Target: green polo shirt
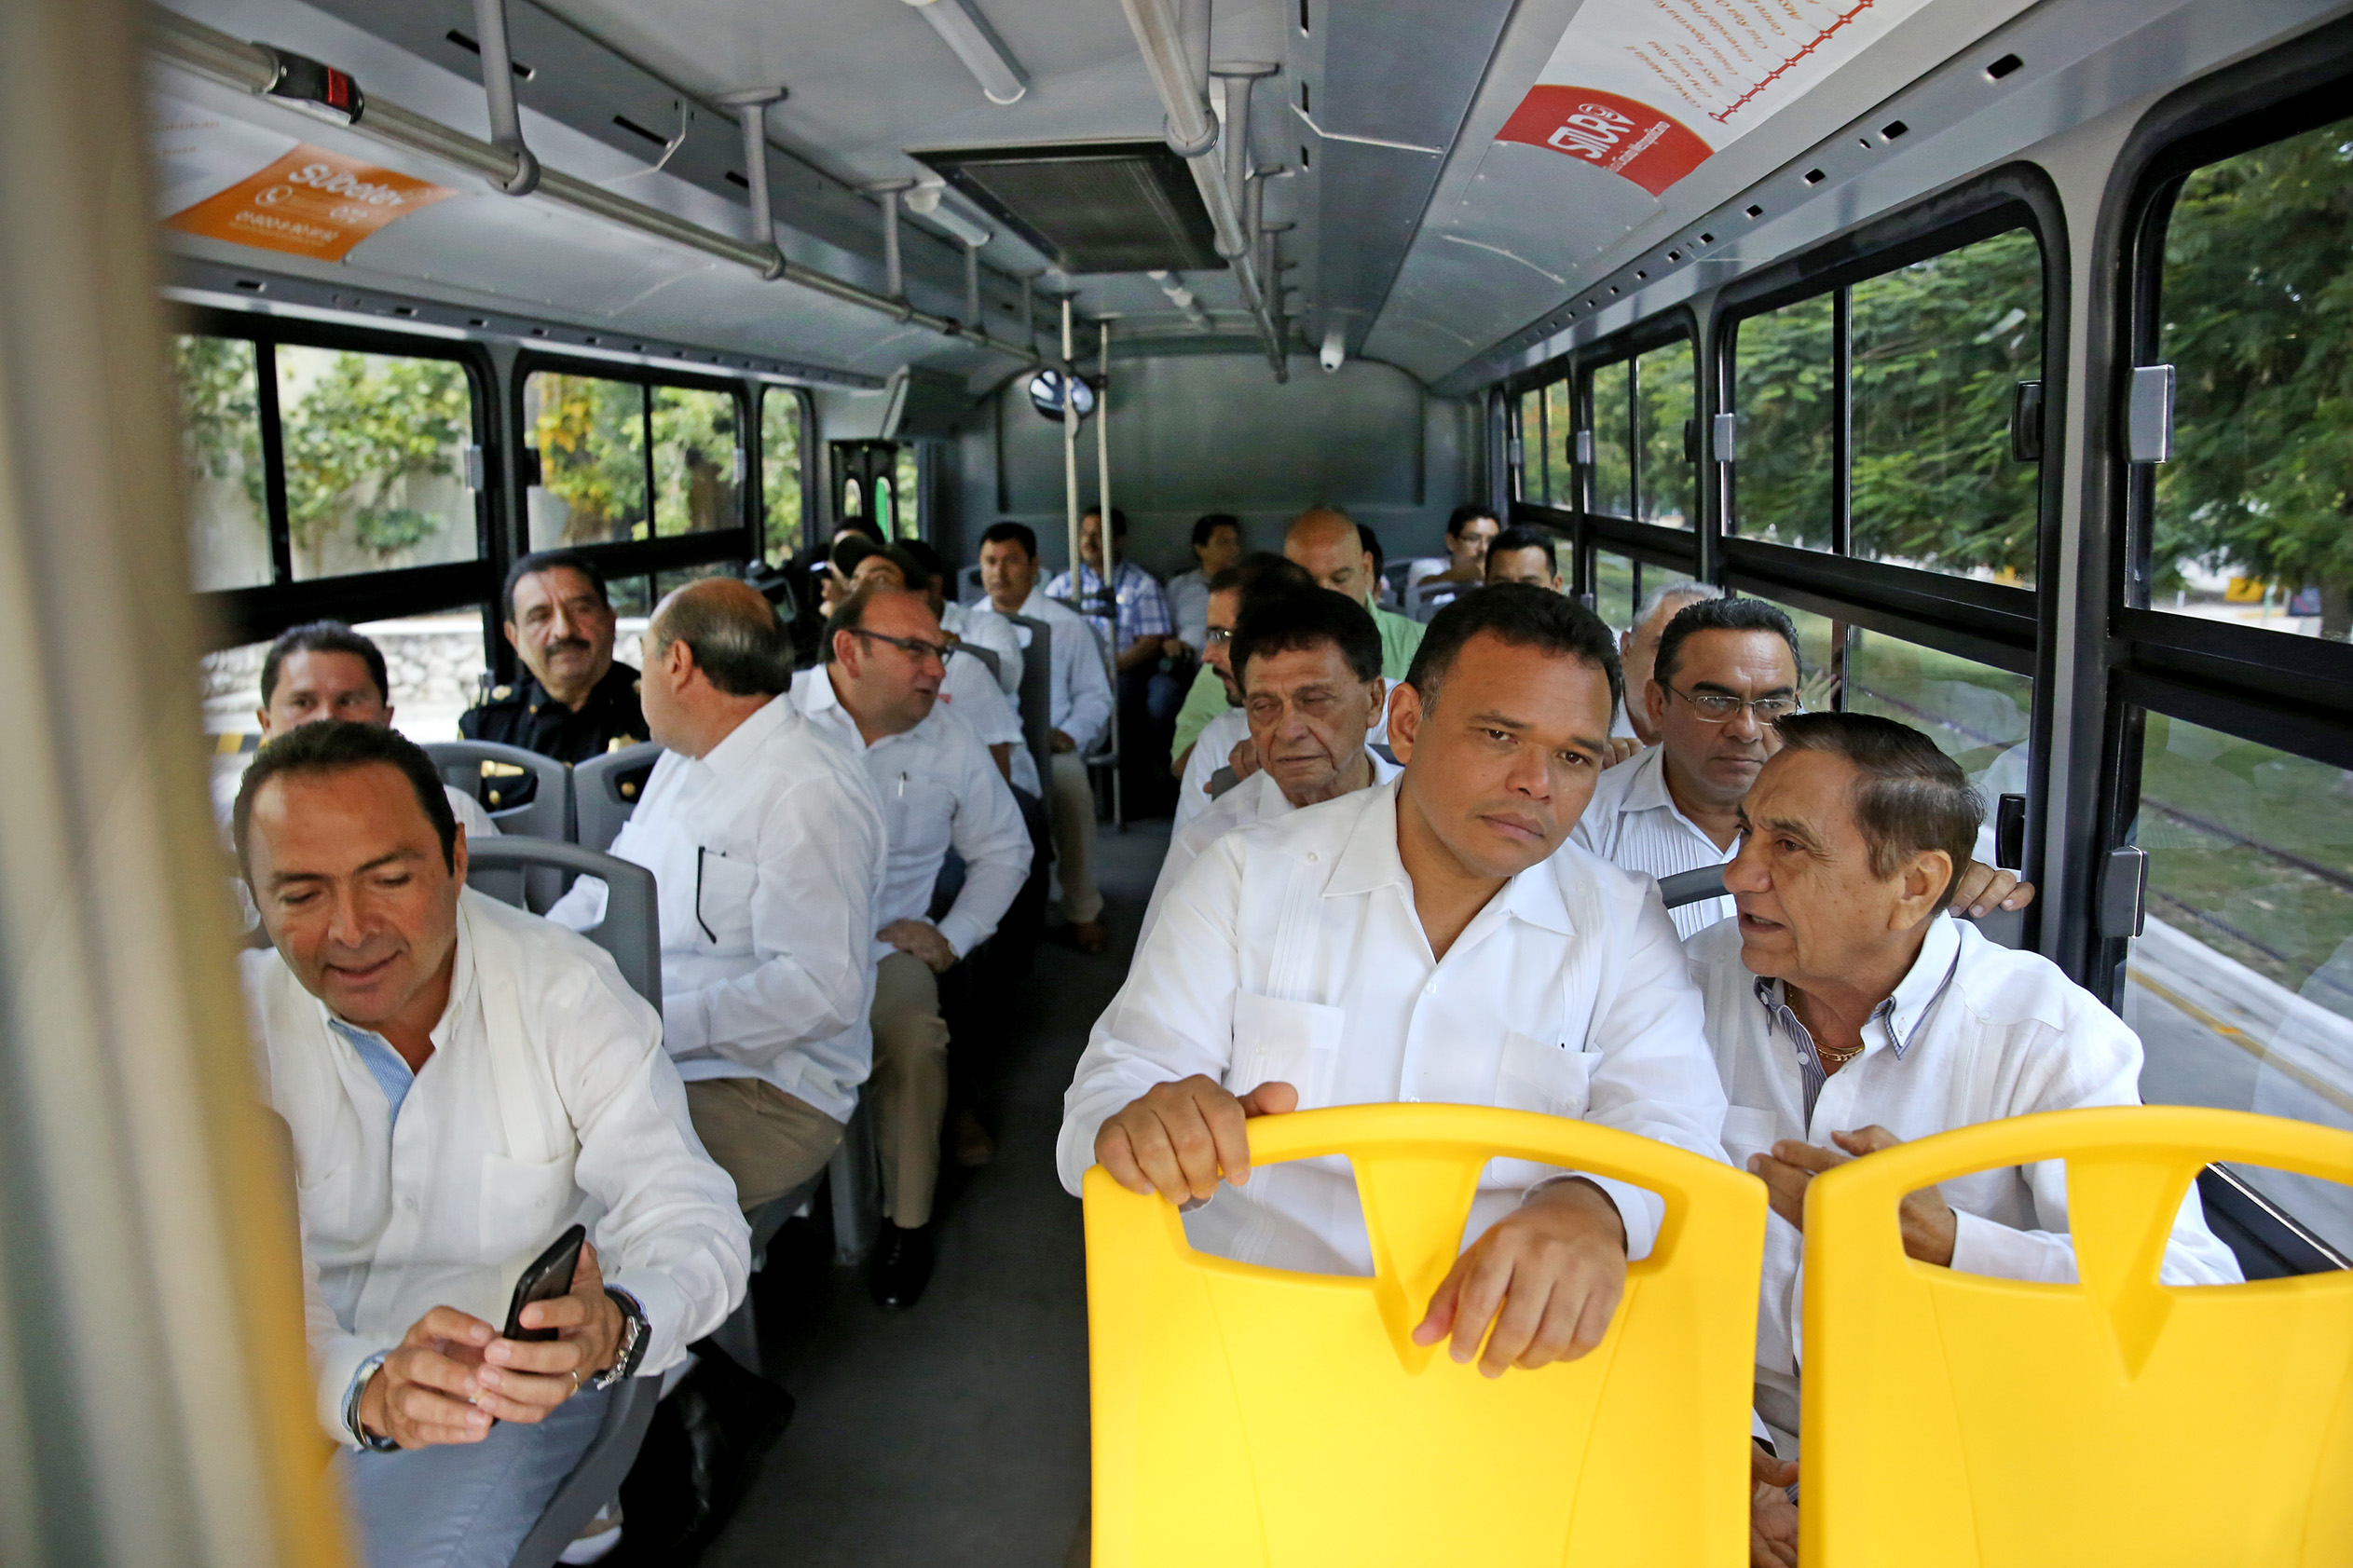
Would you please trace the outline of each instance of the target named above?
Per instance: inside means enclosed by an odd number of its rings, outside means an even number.
[[[1176,717],[1170,754],[1172,764],[1185,755],[1210,722],[1231,707],[1217,671],[1203,663]],[[1427,628],[1409,618],[1376,606],[1370,608],[1381,639],[1383,677],[1392,685],[1404,677]]]

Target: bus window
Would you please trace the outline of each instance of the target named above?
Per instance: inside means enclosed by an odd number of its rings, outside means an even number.
[[[2016,230],[1949,252],[1854,285],[1851,295],[1853,388],[1850,552],[1854,555],[2027,586],[2033,584],[2039,517],[2037,466],[2014,459],[2010,422],[2017,384],[2042,377],[2043,271],[2039,246],[2031,232]]]
[[[476,607],[468,607],[363,623],[354,628],[376,642],[385,658],[390,689],[387,696],[394,710],[393,729],[419,743],[458,740],[459,716],[481,700],[485,661],[482,612]]]
[[[804,525],[801,469],[803,408],[800,396],[789,389],[770,386],[761,396],[761,476],[763,514],[765,521],[764,557],[771,566],[781,566],[801,546]]]
[[[2218,1106],[2353,1128],[2353,772],[2151,712],[2142,728],[2136,842],[2149,856],[2146,920],[2127,963],[2122,1012],[2144,1043],[2143,1097],[2151,1101]],[[2253,1186],[2341,1252],[2353,1253],[2353,1189],[2274,1171],[2235,1166]]]
[[[657,387],[651,389],[652,470],[655,483],[654,534],[663,537],[734,528],[742,525],[737,464],[738,443],[735,398],[724,391]]]
[[[1744,320],[1737,327],[1733,380],[1739,423],[1731,531],[1749,539],[1814,549],[1831,549],[1838,403],[1834,299],[1823,294]]]
[[[1519,456],[1516,498],[1534,503],[1544,503],[1546,499],[1542,398],[1540,393],[1530,391],[1515,398]]]
[[[1828,712],[1838,708],[1838,678],[1844,666],[1845,643],[1849,628],[1845,623],[1782,603],[1767,600],[1787,616],[1798,634],[1801,661],[1801,700],[1808,712]]]
[[[1572,398],[1573,383],[1564,378],[1542,388],[1543,421],[1546,438],[1542,503],[1565,510],[1573,509],[1576,500],[1572,443],[1575,425]],[[1563,581],[1568,581],[1572,574],[1563,573]]]
[[[2032,692],[2032,678],[1856,626],[1849,628],[1844,666],[1844,710],[1877,715],[1922,729],[1964,769],[1987,806],[1989,825],[1994,801],[2002,793],[2026,794]],[[1981,839],[1980,859],[1990,859],[1990,829]]]
[[[477,496],[465,484],[464,450],[473,440],[472,397],[464,369],[455,361],[279,344],[274,350],[293,577],[299,580],[478,558]]]
[[[540,480],[528,493],[528,546],[534,551],[648,538],[647,436],[644,389],[636,383],[554,372],[536,372],[526,377],[524,425],[539,453]]]
[[[1696,437],[1697,402],[1692,346],[1686,340],[1646,352],[1635,361],[1636,431],[1640,456],[1638,516],[1644,521],[1690,530],[1694,525],[1696,494],[1695,469],[1688,455],[1687,432]]]
[[[1594,370],[1590,381],[1594,439],[1594,460],[1591,482],[1591,511],[1627,519],[1633,517],[1632,376],[1630,361],[1621,361]]]
[[[259,405],[256,345],[247,340],[183,334],[172,343],[174,380],[183,419],[184,487],[190,511],[190,550],[193,587],[199,592],[267,585],[274,579]]]
[[[894,492],[896,526],[891,537],[905,539],[921,539],[923,536],[920,455],[919,450],[914,444],[901,444],[896,454]]]
[[[1621,555],[1597,551],[1594,554],[1594,579],[1590,585],[1596,615],[1614,631],[1623,634],[1631,630],[1641,590],[1638,579],[1644,567],[1638,563]]]
[[[2353,633],[2353,531],[2344,509],[2342,473],[2345,293],[2353,277],[2353,121],[2340,121],[2194,170],[2182,184],[2164,232],[2156,358],[2177,367],[2174,458],[2157,467],[2148,578],[2138,586],[2139,601],[2156,608],[2343,642]]]
[[[896,525],[895,487],[891,476],[877,474],[872,478],[870,519],[887,540],[899,537]]]
[[[867,514],[861,483],[855,477],[844,478],[842,488],[841,517],[846,518]]]

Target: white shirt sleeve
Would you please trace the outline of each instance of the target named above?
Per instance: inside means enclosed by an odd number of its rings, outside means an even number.
[[[1095,1026],[1065,1098],[1065,1118],[1058,1143],[1057,1167],[1066,1190],[1078,1196],[1101,1124],[1157,1084],[1200,1074],[1223,1083],[1231,1062],[1234,1001],[1242,980],[1236,936],[1242,874],[1233,834],[1213,843],[1171,887],[1156,923],[1139,943],[1127,980]]]
[[[2038,1226],[2025,1230],[1958,1209],[1952,1267],[1956,1272],[2041,1282],[2073,1283],[2078,1277],[2069,1220],[2063,1161],[2045,1161],[2023,1168]],[[2046,1081],[2010,1111],[2011,1116],[2083,1107],[2140,1105],[2141,1048],[2128,1029],[2105,1009],[2087,1005],[2080,1009],[2065,1037],[2052,1037],[2045,1057],[2054,1067]],[[2160,1282],[2170,1285],[2237,1283],[2244,1278],[2235,1255],[2207,1228],[2195,1182],[2183,1196],[2160,1268]]]
[[[640,1373],[660,1372],[681,1359],[688,1344],[712,1331],[743,1298],[750,1272],[749,1233],[730,1178],[706,1154],[692,1130],[679,1073],[664,1050],[652,1009],[629,989],[608,961],[598,964],[568,1015],[556,1066],[557,1085],[579,1142],[573,1179],[606,1209],[593,1235],[606,1282],[631,1293],[645,1310],[650,1334]]]
[[[1589,1080],[1585,1120],[1652,1139],[1720,1162],[1726,1098],[1704,1033],[1704,1006],[1674,927],[1653,886],[1645,888],[1629,943],[1614,972],[1615,988],[1594,1016],[1589,1040],[1601,1053]],[[1663,1200],[1642,1189],[1607,1178],[1591,1177],[1615,1202],[1626,1229],[1628,1257],[1638,1260],[1648,1255],[1664,1215]]]
[[[750,897],[751,942],[760,964],[746,973],[690,989],[665,989],[663,1015],[668,1048],[674,1055],[708,1048],[748,1068],[766,1068],[794,1047],[831,1039],[859,1023],[867,1007],[874,892],[885,851],[879,811],[830,775],[791,784],[772,800],[758,836],[756,883]]]
[[[989,938],[1028,879],[1033,850],[1027,828],[1010,788],[983,747],[977,743],[962,748],[969,758],[951,825],[951,842],[965,865],[964,881],[953,904],[937,928],[961,957]]]
[[[1056,648],[1072,649],[1064,665],[1068,686],[1068,705],[1061,728],[1082,753],[1090,750],[1101,735],[1114,712],[1114,700],[1099,641],[1085,621],[1074,618],[1055,625]]]
[[[454,815],[470,840],[500,836],[500,830],[487,812],[472,794],[445,784],[445,788]]]

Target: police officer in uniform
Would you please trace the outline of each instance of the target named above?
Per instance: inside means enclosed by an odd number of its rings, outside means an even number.
[[[649,739],[638,694],[639,671],[613,660],[616,622],[601,571],[576,552],[554,551],[525,555],[511,566],[502,593],[505,635],[528,672],[515,684],[493,687],[486,700],[460,716],[459,732],[467,738],[513,745],[576,764]],[[536,780],[526,775],[485,777],[482,799],[492,808],[516,806],[529,799]]]

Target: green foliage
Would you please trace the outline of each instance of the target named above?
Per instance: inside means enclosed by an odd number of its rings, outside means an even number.
[[[2182,561],[2200,560],[2292,588],[2314,583],[2322,590],[2323,634],[2343,640],[2353,624],[2353,122],[2340,122],[2196,170],[2184,181],[2166,230],[2160,352],[2178,367],[2176,456],[2160,470],[2152,556],[2159,588],[2173,585]]]
[[[540,372],[529,378],[539,404],[532,438],[540,457],[543,487],[565,501],[569,509],[562,541],[568,545],[647,538],[643,389],[638,384]]]
[[[472,428],[470,389],[461,366],[445,361],[340,352],[299,398],[281,393],[281,428],[291,538],[317,571],[326,541],[340,528],[381,562],[430,538],[446,524],[407,503],[409,479],[452,475],[455,451],[469,439]]]
[[[733,459],[738,443],[734,398],[723,392],[659,387],[652,389],[653,464],[656,487],[655,531],[661,537],[732,527],[738,521]]]
[[[1852,476],[1851,548],[1854,554],[1927,562],[1950,570],[2005,570],[2032,579],[2038,535],[2036,466],[2016,463],[2010,451],[2010,418],[2017,382],[2041,377],[2042,263],[2036,240],[2023,230],[2007,233],[1857,284],[1852,294],[1854,453]]]
[[[1693,353],[1689,342],[1680,342],[1640,355],[1635,363],[1636,426],[1641,456],[1641,491],[1638,503],[1642,519],[1686,527],[1695,526],[1697,499],[1694,467],[1686,459],[1686,423],[1697,416]]]
[[[1836,388],[1833,298],[1826,293],[1739,322],[1735,348],[1735,404],[1741,416],[1734,474],[1734,533],[1823,550],[1830,547]]]
[[[2015,230],[1856,284],[1851,292],[1854,446],[1851,477],[1851,548],[1856,555],[1913,561],[1953,571],[2033,573],[2038,532],[2036,470],[2010,456],[2010,416],[2017,382],[2041,376],[2041,257],[2032,235]],[[1737,479],[1737,532],[1814,548],[1829,548],[1838,408],[1833,295],[1824,294],[1743,321],[1737,330],[1736,402],[1742,416]]]
[[[173,369],[184,429],[183,454],[190,478],[241,479],[256,516],[265,510],[265,471],[262,458],[254,345],[241,340],[181,334],[173,340]]]
[[[761,476],[766,525],[765,549],[770,564],[782,565],[800,545],[802,524],[800,403],[789,390],[772,388],[763,394],[761,408]]]

